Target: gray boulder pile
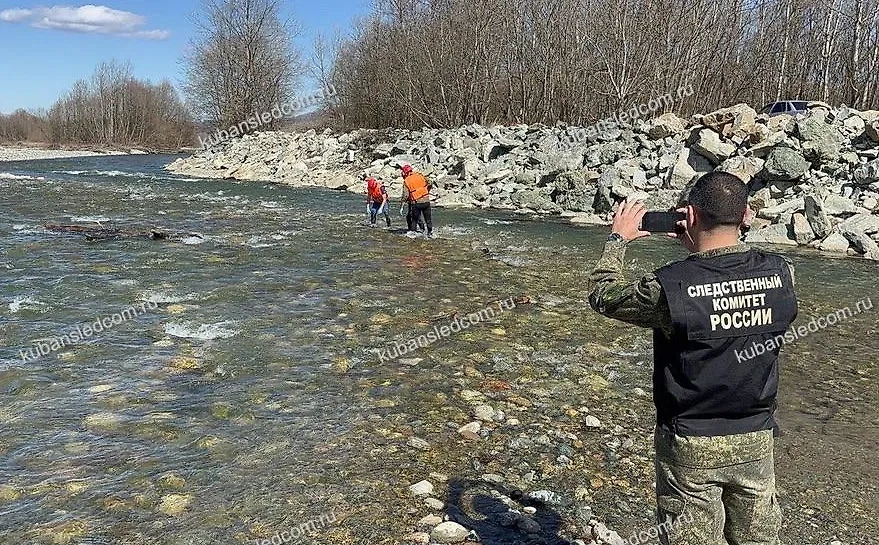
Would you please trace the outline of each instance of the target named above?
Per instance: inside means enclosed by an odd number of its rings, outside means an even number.
[[[402,190],[398,167],[409,162],[432,180],[436,206],[508,209],[525,214],[557,214],[583,223],[606,223],[616,202],[629,197],[644,200],[651,209],[667,209],[675,205],[699,175],[715,170],[733,173],[749,185],[754,216],[747,242],[809,246],[828,252],[849,253],[879,260],[879,111],[858,111],[844,106],[836,109],[819,102],[810,104],[808,113],[794,117],[758,115],[751,107],[741,104],[685,120],[672,114],[598,130],[562,125],[551,127],[536,125],[385,131],[361,130],[335,135],[331,131],[296,133],[266,132],[227,141],[168,165],[170,172],[197,177],[267,181],[296,186],[315,186],[363,193],[365,174],[384,180],[394,198]]]

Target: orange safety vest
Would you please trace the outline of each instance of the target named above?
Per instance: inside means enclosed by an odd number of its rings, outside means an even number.
[[[368,194],[371,201],[381,203],[384,199],[382,191],[382,186],[378,183],[368,188]]]
[[[429,195],[427,181],[423,175],[419,173],[413,173],[404,179],[404,183],[409,194],[409,202],[413,203]]]

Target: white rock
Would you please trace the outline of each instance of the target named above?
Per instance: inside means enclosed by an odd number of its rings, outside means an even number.
[[[463,526],[457,523],[451,521],[447,521],[440,524],[433,529],[430,535],[431,540],[440,544],[447,544],[464,542],[470,532]]]
[[[434,491],[434,487],[428,480],[423,480],[419,482],[410,486],[409,489],[411,493],[417,497],[426,497],[432,495]]]
[[[593,415],[588,415],[584,421],[584,426],[591,428],[602,428],[602,423],[598,418]]]
[[[496,413],[494,408],[489,405],[482,404],[475,407],[473,413],[474,417],[478,420],[488,422],[493,421]]]
[[[472,433],[477,435],[481,429],[481,423],[474,421],[463,426],[458,429],[458,433],[462,434],[466,432]]]

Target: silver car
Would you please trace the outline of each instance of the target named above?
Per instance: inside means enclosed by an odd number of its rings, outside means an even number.
[[[761,109],[759,113],[771,116],[776,116],[782,114],[787,114],[792,116],[806,112],[809,101],[795,100],[789,100],[785,101],[780,101],[769,104],[762,109]]]

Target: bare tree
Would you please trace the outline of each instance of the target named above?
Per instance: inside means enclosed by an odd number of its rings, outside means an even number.
[[[196,114],[219,127],[235,126],[291,99],[304,66],[292,42],[297,30],[291,20],[282,18],[280,0],[203,0],[201,12],[195,17],[197,33],[184,60],[186,79],[185,87],[190,103]],[[272,120],[267,126],[272,127],[277,120]]]
[[[346,126],[451,126],[472,123],[555,123],[560,121],[585,124],[672,92],[675,102],[668,108],[687,115],[744,101],[758,106],[779,98],[817,99],[866,109],[879,107],[879,0],[480,0],[375,0],[372,16],[360,22],[349,39],[337,47],[332,75],[341,103],[335,111]],[[677,97],[675,91],[693,86],[693,94]]]

